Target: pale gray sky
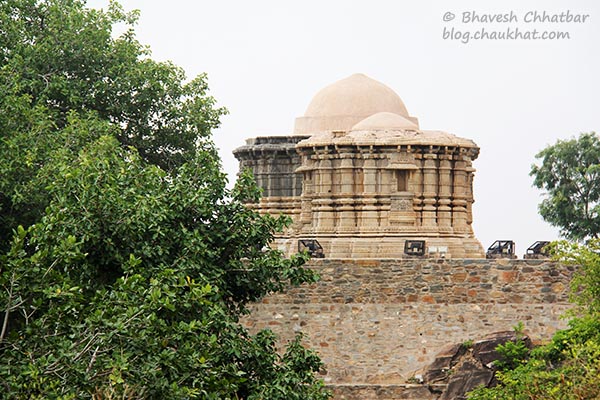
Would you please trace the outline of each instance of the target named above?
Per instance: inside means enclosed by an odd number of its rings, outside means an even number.
[[[411,115],[418,117],[422,129],[443,130],[475,141],[482,150],[476,162],[474,220],[474,232],[486,249],[496,239],[515,239],[520,257],[534,240],[552,240],[558,238],[557,231],[541,220],[536,210],[541,197],[528,174],[536,153],[550,143],[589,131],[600,132],[600,2],[593,0],[522,0],[486,1],[467,0],[405,1],[398,0],[210,1],[174,0],[165,1],[121,0],[126,10],[140,9],[141,16],[137,30],[139,40],[151,47],[155,59],[172,61],[185,69],[190,78],[204,71],[208,74],[211,94],[231,111],[213,137],[220,150],[224,167],[233,180],[238,165],[230,152],[250,136],[291,134],[295,117],[302,116],[314,93],[328,84],[357,72],[364,73],[394,89],[404,101]],[[522,33],[533,30],[569,32],[569,40],[471,40],[467,43],[443,38],[444,29],[474,33],[483,27],[487,33],[517,29]],[[518,20],[506,23],[463,23],[463,12],[473,12],[479,15],[513,12]],[[544,12],[549,14],[589,15],[585,23],[525,22]],[[105,7],[108,0],[90,0],[91,7]],[[444,23],[446,12],[454,13],[456,19]]]

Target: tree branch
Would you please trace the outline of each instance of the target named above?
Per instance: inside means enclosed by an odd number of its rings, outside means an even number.
[[[7,331],[8,323],[9,316],[12,308],[11,305],[12,301],[14,284],[15,278],[15,272],[12,273],[10,284],[9,291],[3,322],[2,329],[0,333],[0,341],[1,343],[4,339]]]

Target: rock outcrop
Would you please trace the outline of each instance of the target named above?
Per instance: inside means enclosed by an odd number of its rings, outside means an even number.
[[[491,334],[478,341],[451,345],[445,348],[438,354],[433,362],[420,374],[415,375],[424,385],[443,384],[447,385],[438,400],[457,400],[466,399],[466,394],[477,387],[482,386],[490,387],[496,384],[494,377],[495,370],[494,361],[500,359],[500,355],[496,350],[498,345],[512,342],[523,341],[527,347],[532,348],[530,337],[518,334],[513,331],[503,331]]]

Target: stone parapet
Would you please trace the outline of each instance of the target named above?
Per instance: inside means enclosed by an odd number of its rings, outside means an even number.
[[[303,232],[299,233],[294,232],[294,237],[289,234],[276,236],[273,246],[287,254],[293,254],[297,252],[297,245],[298,239],[317,239],[324,250],[325,257],[335,259],[352,257],[359,258],[369,258],[378,259],[382,258],[409,259],[413,257],[404,254],[404,247],[406,240],[425,240],[427,249],[444,247],[445,251],[444,258],[461,258],[466,257],[483,258],[483,250],[479,241],[472,237],[452,237],[442,236],[436,231],[423,229],[418,234],[408,229],[401,233],[379,233],[375,232],[349,233],[328,233],[312,234]],[[438,257],[439,253],[431,256]]]

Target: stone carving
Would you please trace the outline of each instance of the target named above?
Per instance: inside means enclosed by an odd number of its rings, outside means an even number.
[[[399,200],[398,203],[398,210],[403,211],[413,210],[412,209],[412,204],[409,200],[403,199],[405,200]]]
[[[356,74],[326,87],[313,98],[304,115],[296,120],[294,135],[277,137],[260,137],[248,140],[246,145],[233,151],[240,162],[240,168],[252,168],[264,195],[257,207],[261,212],[282,213],[293,218],[295,223],[291,229],[276,238],[276,246],[290,254],[296,251],[298,238],[315,238],[319,240],[327,257],[403,257],[403,242],[408,238],[426,240],[430,246],[445,246],[449,248],[448,257],[484,258],[483,249],[472,231],[473,173],[472,162],[478,157],[479,149],[474,142],[445,132],[421,130],[417,118],[410,116],[403,102],[394,91],[381,83],[360,74]]]

